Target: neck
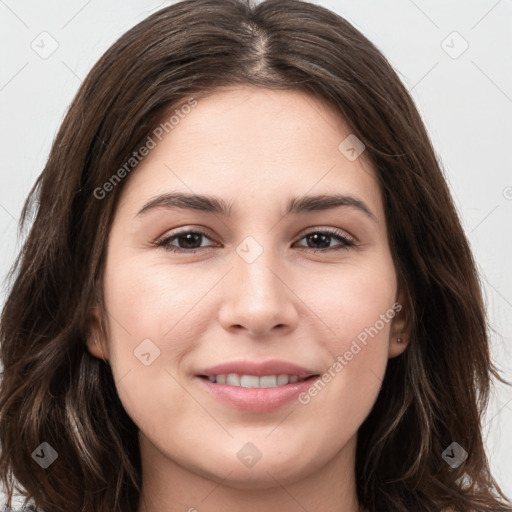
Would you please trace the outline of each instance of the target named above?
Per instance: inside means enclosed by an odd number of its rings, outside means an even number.
[[[355,452],[357,435],[353,437],[345,446],[326,463],[295,480],[286,478],[286,472],[261,471],[255,480],[241,482],[232,478],[236,473],[235,469],[223,477],[212,475],[197,467],[185,467],[161,453],[144,435],[139,434],[142,466],[142,479],[143,483],[137,512],[222,512],[228,511],[253,512],[297,512],[297,510],[313,510],[317,512],[359,512],[355,481]]]

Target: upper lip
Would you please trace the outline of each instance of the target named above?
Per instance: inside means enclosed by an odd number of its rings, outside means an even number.
[[[301,380],[314,375],[318,375],[317,371],[308,368],[302,367],[296,364],[282,360],[272,359],[262,361],[246,360],[230,361],[200,370],[197,375],[210,376],[214,376],[233,373],[241,375],[250,375],[257,376],[286,374],[289,375],[297,375]]]

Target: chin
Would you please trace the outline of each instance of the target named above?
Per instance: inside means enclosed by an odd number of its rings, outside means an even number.
[[[214,481],[221,482],[223,486],[241,490],[254,490],[284,485],[299,481],[323,466],[329,462],[319,457],[307,461],[302,456],[300,447],[298,447],[285,456],[281,450],[266,447],[260,457],[252,466],[244,464],[236,454],[232,457],[228,454],[214,456],[205,466],[205,459],[201,460],[201,465],[190,469],[197,474]],[[223,463],[219,464],[220,459]]]

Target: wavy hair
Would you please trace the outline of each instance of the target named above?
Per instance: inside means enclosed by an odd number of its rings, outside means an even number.
[[[169,113],[191,96],[199,99],[223,86],[243,83],[271,89],[304,91],[328,102],[366,147],[365,154],[375,167],[384,200],[390,247],[397,273],[408,298],[412,329],[408,350],[389,361],[382,387],[373,409],[359,429],[356,459],[356,483],[359,502],[371,512],[512,511],[512,506],[490,474],[480,427],[493,377],[505,382],[490,359],[488,324],[475,263],[435,152],[410,94],[381,52],[345,19],[323,7],[298,0],[267,0],[253,6],[248,0],[184,0],[152,14],[120,37],[93,67],[76,94],[55,139],[47,161],[23,207],[20,226],[31,225],[10,275],[10,290],[2,312],[0,327],[0,356],[3,368],[0,390],[0,475],[8,494],[8,507],[16,489],[42,512],[123,512],[136,509],[141,489],[141,465],[136,427],[119,400],[109,364],[89,354],[85,342],[89,333],[91,304],[103,306],[101,288],[107,238],[120,192],[129,176],[99,200],[98,191]],[[440,456],[454,440],[469,453],[467,460],[454,470]],[[35,463],[33,454],[44,441],[57,450],[59,459],[45,470]]]

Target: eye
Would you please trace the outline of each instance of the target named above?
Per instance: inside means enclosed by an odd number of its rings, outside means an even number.
[[[343,249],[348,250],[351,246],[355,246],[356,243],[353,237],[342,231],[337,229],[328,230],[316,231],[311,231],[303,235],[300,240],[306,239],[308,244],[309,243],[316,245],[323,245],[323,248],[302,247],[312,249],[314,253],[321,252],[326,252],[332,250],[339,250]],[[340,243],[336,246],[330,246],[330,243],[336,238]]]
[[[179,252],[191,254],[198,252],[199,249],[213,246],[209,245],[204,246],[201,242],[205,238],[210,239],[207,233],[198,229],[193,230],[186,230],[175,233],[156,241],[154,245],[161,247],[170,252]],[[304,246],[300,246],[307,249],[312,249],[314,253],[319,252],[325,252],[331,250],[347,249],[352,246],[356,245],[355,240],[349,235],[341,230],[333,229],[334,230],[311,231],[303,235],[300,240],[306,239],[308,244],[322,245],[325,247],[317,248]],[[336,238],[340,243],[334,247],[329,244]],[[177,245],[172,244],[177,241]]]
[[[204,237],[210,239],[207,233],[198,229],[186,230],[172,234],[156,241],[154,245],[161,247],[170,252],[181,252],[191,254],[196,253],[202,246],[201,241]],[[178,242],[178,246],[171,244],[174,242]],[[179,247],[180,244],[184,247]],[[205,247],[211,247],[210,245]]]

